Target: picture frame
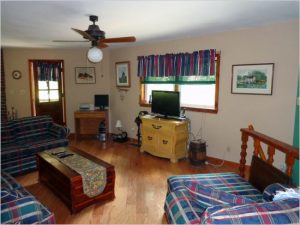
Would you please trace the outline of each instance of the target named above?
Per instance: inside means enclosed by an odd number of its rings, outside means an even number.
[[[232,65],[232,71],[231,94],[242,94],[265,95],[272,95],[273,78],[274,70],[274,63],[263,63],[259,64],[244,64]]]
[[[116,65],[116,86],[119,87],[125,87],[129,88],[130,86],[130,62],[128,61],[125,61],[121,62],[117,62]]]
[[[95,67],[75,67],[75,83],[78,84],[95,84],[96,82],[96,78]]]

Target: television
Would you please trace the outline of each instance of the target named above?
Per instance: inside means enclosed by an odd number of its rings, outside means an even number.
[[[95,97],[94,106],[100,109],[104,109],[104,108],[109,106],[109,96],[107,95],[95,95]]]
[[[158,116],[162,116],[166,118],[171,117],[180,117],[180,93],[176,91],[163,91],[153,90],[152,93],[152,99],[151,112],[155,114],[158,114]]]

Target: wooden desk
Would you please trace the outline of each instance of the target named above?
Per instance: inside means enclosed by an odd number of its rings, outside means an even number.
[[[76,138],[82,138],[83,136],[88,137],[86,136],[92,137],[90,136],[96,137],[97,133],[98,134],[99,125],[104,119],[106,126],[106,132],[108,135],[109,126],[109,122],[108,111],[106,110],[97,110],[93,111],[75,111],[74,115],[75,123],[75,132]]]

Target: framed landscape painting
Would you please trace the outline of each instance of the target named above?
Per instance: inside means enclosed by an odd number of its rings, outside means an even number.
[[[274,67],[274,63],[266,63],[262,64],[250,64],[232,65],[232,78],[231,93],[236,94],[253,94],[268,95],[272,95],[273,73]]]
[[[78,84],[95,84],[96,82],[96,80],[95,67],[76,67],[75,70],[75,83]]]

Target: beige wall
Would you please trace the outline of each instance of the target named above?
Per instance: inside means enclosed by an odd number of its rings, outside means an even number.
[[[221,52],[220,90],[218,114],[186,112],[187,116],[191,119],[191,130],[195,135],[202,128],[203,139],[208,143],[207,154],[216,157],[238,162],[241,142],[239,129],[251,123],[257,130],[288,143],[292,143],[295,107],[297,79],[299,60],[299,22],[288,22],[255,28],[221,33],[195,38],[156,43],[121,49],[105,49],[104,60],[99,64],[94,65],[87,62],[85,56],[85,50],[81,49],[73,50],[64,49],[56,50],[16,49],[4,49],[4,54],[7,90],[8,107],[14,106],[18,109],[20,117],[30,115],[29,83],[28,76],[28,59],[64,59],[65,64],[67,113],[67,124],[74,132],[73,112],[77,109],[80,102],[93,102],[93,95],[99,93],[110,93],[110,116],[111,132],[115,132],[114,125],[117,119],[121,120],[130,137],[136,138],[136,126],[134,120],[140,110],[150,110],[150,108],[141,108],[138,103],[139,97],[139,81],[137,77],[137,56],[142,55],[159,54],[183,52],[191,52],[195,50],[214,48]],[[249,64],[252,63],[275,63],[273,90],[272,96],[240,95],[231,93],[231,70],[233,64]],[[121,101],[120,94],[115,83],[115,62],[130,60],[131,66],[131,88],[124,94],[125,98]],[[96,66],[97,82],[92,85],[83,85],[75,84],[74,77],[74,70],[75,66]],[[9,74],[16,69],[22,70],[23,76],[22,80],[13,80]],[[230,152],[225,152],[226,148],[230,148]],[[103,79],[99,76],[104,73]]]
[[[137,76],[137,56],[143,55],[188,52],[202,49],[215,48],[221,52],[220,84],[219,101],[219,110],[218,114],[186,112],[187,116],[191,119],[191,132],[196,135],[202,127],[203,138],[208,143],[207,155],[238,162],[241,142],[239,129],[253,123],[254,128],[273,137],[292,144],[293,133],[297,80],[299,60],[299,22],[290,22],[256,28],[215,34],[203,37],[149,44],[133,48],[120,49],[111,51],[111,71],[113,71],[115,62],[130,60],[132,84],[123,101],[121,101],[115,85],[115,79],[111,80],[113,104],[111,108],[113,125],[116,119],[121,119],[130,136],[134,138],[136,134],[134,120],[140,110],[145,110],[138,105],[139,91],[139,84]],[[272,96],[245,95],[231,94],[231,72],[233,64],[250,64],[253,63],[275,63],[273,90]],[[226,148],[230,148],[230,152],[225,152]],[[146,108],[149,112],[151,108]]]
[[[88,62],[86,58],[86,49],[31,49],[9,48],[5,48],[3,53],[4,57],[6,89],[7,97],[7,106],[9,111],[13,105],[18,111],[19,117],[30,116],[31,114],[29,77],[28,62],[29,59],[60,59],[64,60],[65,72],[66,105],[67,126],[74,132],[74,118],[73,114],[75,110],[77,110],[80,103],[94,103],[94,94],[110,94],[110,90],[109,51],[104,50],[104,58],[101,63],[93,64]],[[95,67],[96,73],[96,84],[75,84],[75,67]],[[18,80],[13,79],[11,75],[13,70],[20,70],[22,73],[22,78]]]

